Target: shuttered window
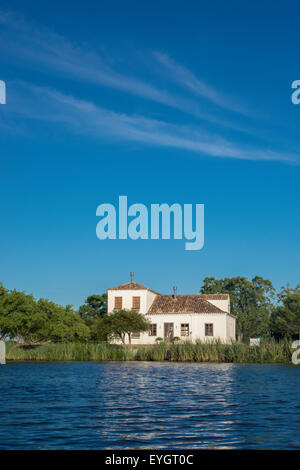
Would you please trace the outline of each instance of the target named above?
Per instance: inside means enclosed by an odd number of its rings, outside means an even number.
[[[122,309],[122,297],[115,297],[115,303],[114,308],[117,309]]]
[[[135,309],[139,310],[140,308],[140,297],[138,296],[133,296],[132,303],[132,308]]]
[[[213,325],[212,323],[209,323],[205,324],[205,336],[213,336]]]

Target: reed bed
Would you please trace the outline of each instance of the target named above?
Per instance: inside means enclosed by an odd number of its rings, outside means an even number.
[[[10,343],[7,344],[6,360],[32,361],[115,361],[134,360],[133,352],[130,348],[107,344],[108,343],[84,343],[55,343],[27,346],[22,346]]]
[[[25,361],[141,361],[156,361],[189,362],[244,363],[290,363],[293,350],[291,346],[292,341],[287,340],[277,341],[270,339],[264,341],[258,346],[253,346],[237,343],[225,344],[219,341],[209,342],[182,342],[174,344],[162,343],[151,345],[138,346],[132,345],[121,346],[105,343],[80,342],[74,343],[56,343],[28,346],[18,345],[12,342],[7,342],[6,360]]]

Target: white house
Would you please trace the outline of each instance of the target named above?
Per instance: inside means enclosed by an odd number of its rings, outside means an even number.
[[[108,314],[117,309],[123,309],[127,310],[136,309],[146,317],[150,323],[150,328],[148,332],[134,333],[132,337],[132,344],[154,344],[157,338],[162,338],[166,341],[170,341],[174,336],[186,340],[193,341],[198,340],[207,341],[218,339],[228,343],[235,339],[236,317],[230,313],[230,299],[228,294],[209,294],[177,295],[175,286],[173,295],[162,295],[140,284],[133,281],[133,273],[131,273],[131,282],[107,289],[108,297]]]

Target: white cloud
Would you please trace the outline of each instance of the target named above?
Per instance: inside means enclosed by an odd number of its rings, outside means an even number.
[[[167,55],[157,52],[152,53],[156,59],[168,70],[170,78],[191,91],[196,95],[200,96],[208,100],[214,104],[220,107],[246,115],[250,115],[249,111],[243,108],[232,98],[226,96],[218,90],[196,77],[196,75],[184,66],[178,64]]]
[[[25,60],[38,65],[40,69],[44,68],[53,70],[57,73],[69,78],[122,91],[147,100],[162,104],[202,120],[227,128],[232,128],[241,132],[248,132],[248,129],[243,128],[240,123],[235,123],[230,120],[205,111],[198,100],[175,94],[129,74],[120,73],[112,68],[97,52],[91,50],[85,46],[79,46],[66,41],[64,37],[30,23],[11,13],[4,13],[0,13],[0,23],[8,29],[2,31],[3,39],[0,43],[0,50],[18,56],[21,60]],[[204,96],[220,106],[220,96],[210,87],[202,85]],[[166,65],[171,63],[167,56],[156,55]],[[176,66],[178,75],[179,66]],[[198,87],[200,91],[200,81]],[[183,75],[183,68],[181,74]]]
[[[195,125],[172,124],[161,120],[112,111],[85,100],[81,100],[52,89],[26,85],[26,93],[19,92],[13,105],[6,107],[15,115],[21,115],[30,119],[38,119],[49,122],[61,122],[77,132],[103,137],[112,136],[123,140],[140,142],[144,144],[177,148],[191,151],[208,156],[242,159],[263,160],[297,161],[295,156],[273,151],[269,148],[262,150],[253,144],[251,149],[241,144],[201,130]],[[239,120],[236,124],[227,119],[217,117],[202,111],[197,99],[192,99],[177,95],[145,81],[117,71],[95,51],[91,51],[85,46],[76,46],[57,34],[23,20],[13,14],[0,12],[1,36],[6,39],[0,42],[0,49],[7,54],[31,64],[35,63],[40,68],[44,67],[47,71],[51,70],[70,79],[117,89],[157,103],[166,105],[183,112],[197,117],[199,122],[208,122],[220,125],[224,128],[232,128],[240,132],[252,133],[250,128],[243,129]],[[199,96],[219,107],[232,111],[247,114],[235,101],[202,81],[186,68],[177,64],[166,55],[155,53],[155,57],[168,71],[168,77],[192,92],[195,96]]]
[[[58,122],[66,125],[70,130],[98,138],[112,137],[122,140],[139,142],[143,144],[164,147],[168,147],[191,151],[205,156],[251,160],[289,161],[296,162],[297,158],[293,155],[271,151],[267,149],[263,150],[255,148],[251,149],[237,145],[230,141],[211,134],[203,133],[199,128],[192,126],[178,125],[137,115],[129,115],[125,113],[117,113],[84,100],[80,100],[52,89],[23,84],[24,92],[20,94],[21,86],[19,83],[19,92],[14,99],[14,107],[8,107],[8,111],[24,116],[30,119],[43,120],[49,122]]]

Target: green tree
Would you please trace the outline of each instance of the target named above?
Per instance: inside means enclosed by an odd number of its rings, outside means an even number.
[[[106,342],[107,340],[112,334],[110,323],[109,318],[108,320],[109,315],[102,318],[96,318],[90,327],[91,339],[94,341]]]
[[[16,290],[13,290],[6,293],[1,301],[1,323],[0,328],[3,334],[10,337],[11,339],[15,339],[19,342],[32,343],[37,342],[39,338],[39,331],[44,325],[47,319],[45,315],[37,309],[35,300],[33,296]]]
[[[275,336],[292,338],[300,335],[300,285],[297,285],[296,288],[283,287],[278,295],[279,304],[274,310],[272,314],[272,329],[275,335]]]
[[[112,313],[108,315],[103,319],[102,326],[105,332],[108,336],[113,334],[118,336],[121,340],[123,344],[125,344],[126,334],[128,337],[129,344],[131,344],[131,337],[133,332],[138,332],[147,331],[149,328],[149,323],[143,314],[141,314],[136,310],[123,310],[116,310]]]
[[[105,293],[101,295],[94,294],[86,298],[84,305],[80,306],[79,311],[80,316],[82,317],[87,324],[92,325],[93,321],[99,318],[103,318],[107,312],[107,294]]]
[[[7,328],[7,324],[6,307],[5,309],[7,295],[9,294],[8,290],[3,287],[2,283],[0,283],[0,340],[4,340],[5,339],[9,336],[9,332]]]
[[[90,330],[78,313],[73,310],[71,306],[64,307],[56,304],[46,299],[40,299],[36,301],[33,296],[16,290],[9,291],[0,284],[0,338],[8,338],[15,339],[19,342],[30,344],[49,341],[63,341],[86,340],[90,337]]]
[[[270,319],[273,308],[274,289],[271,282],[256,275],[251,281],[244,277],[225,278],[217,280],[213,277],[208,277],[204,279],[200,292],[206,294],[227,293],[230,295],[231,307],[231,312],[237,317],[237,332],[239,341],[246,341],[251,337],[266,335],[270,335]]]
[[[90,336],[90,330],[78,313],[73,310],[72,306],[68,305],[65,307],[58,305],[46,299],[39,299],[37,302],[37,308],[40,313],[46,317],[46,321],[44,322],[43,326],[39,331],[39,337],[41,341],[49,341],[58,342],[80,340],[87,340]]]
[[[107,294],[105,293],[101,295],[96,294],[89,296],[85,301],[84,305],[80,306],[79,310],[79,314],[82,319],[89,328],[90,330],[90,336],[92,340],[97,341],[105,341],[107,336],[104,331],[105,331],[105,326],[102,321],[107,313]]]

